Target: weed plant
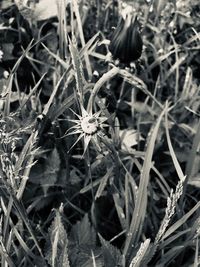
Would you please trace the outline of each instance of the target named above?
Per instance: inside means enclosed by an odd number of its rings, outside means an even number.
[[[200,133],[200,80],[199,76],[200,60],[200,9],[198,0],[151,1],[139,0],[134,1],[76,0],[71,1],[59,0],[3,0],[0,4],[0,139],[0,267],[27,267],[31,266],[74,267],[164,267],[171,266],[196,267],[200,266],[199,246],[200,224],[200,159],[199,155]],[[136,60],[130,63],[129,58]]]

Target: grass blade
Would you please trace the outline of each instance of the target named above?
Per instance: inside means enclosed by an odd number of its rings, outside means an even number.
[[[162,238],[162,240],[166,239],[169,236],[174,232],[189,219],[196,210],[199,209],[200,205],[200,200],[193,208],[180,219],[175,223],[167,230]]]
[[[152,163],[152,159],[154,148],[159,127],[163,116],[166,111],[166,107],[160,115],[150,137],[145,156],[143,167],[140,178],[140,183],[139,185],[137,199],[136,198],[135,208],[133,213],[131,222],[124,249],[124,256],[129,263],[132,252],[133,247],[137,242],[138,241],[143,223],[144,217],[146,211],[147,203],[147,188],[149,181],[149,174],[151,169]]]
[[[167,117],[167,110],[166,108],[165,119],[165,126],[167,141],[171,157],[172,157],[173,163],[177,173],[180,180],[185,180],[185,175],[183,173],[179,163],[176,156],[173,148],[172,145],[170,138],[169,131],[169,127]]]

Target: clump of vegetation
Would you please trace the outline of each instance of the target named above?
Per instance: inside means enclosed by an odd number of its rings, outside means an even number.
[[[200,124],[199,120],[200,104],[199,66],[200,52],[200,12],[198,0],[166,1],[75,0],[71,1],[61,0],[3,0],[0,4],[1,9],[0,26],[0,181],[0,250],[2,267],[11,266],[94,267],[199,266],[200,204],[200,171],[199,164]]]

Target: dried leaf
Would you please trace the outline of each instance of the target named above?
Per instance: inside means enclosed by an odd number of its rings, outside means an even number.
[[[122,149],[124,149],[129,151],[133,148],[131,147],[134,146],[138,144],[138,140],[142,140],[139,138],[139,134],[136,130],[132,129],[127,129],[123,130],[120,130],[119,134],[121,139],[122,145]]]

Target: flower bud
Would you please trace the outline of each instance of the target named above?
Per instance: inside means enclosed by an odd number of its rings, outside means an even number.
[[[130,14],[128,14],[125,20],[122,16],[120,20],[120,21],[113,34],[109,47],[110,52],[111,52],[114,59],[119,59],[120,62],[125,64],[129,64],[134,61],[141,57],[142,49],[143,44],[141,36],[138,29],[139,24],[135,15],[134,19]]]

